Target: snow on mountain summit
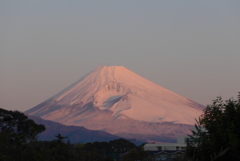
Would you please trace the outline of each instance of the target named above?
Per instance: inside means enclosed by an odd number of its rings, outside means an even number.
[[[122,66],[100,66],[81,79],[79,82],[75,83],[50,99],[35,107],[27,111],[28,114],[39,116],[46,119],[58,121],[64,123],[76,125],[84,119],[106,120],[107,119],[131,119],[139,121],[152,122],[171,122],[181,124],[194,124],[196,118],[198,118],[202,112],[203,106],[198,104],[183,97],[160,86],[138,75]]]
[[[166,141],[166,139],[174,139],[176,135],[181,135],[189,133],[191,127],[195,122],[195,118],[198,118],[201,114],[204,106],[183,97],[160,86],[138,75],[122,66],[100,66],[88,74],[59,93],[38,105],[26,111],[25,113],[43,118],[44,119],[58,122],[67,125],[83,126],[84,127],[91,130],[100,130],[125,138],[133,138],[147,140]]]

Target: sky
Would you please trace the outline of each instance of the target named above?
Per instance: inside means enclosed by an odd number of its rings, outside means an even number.
[[[0,108],[23,111],[27,110],[46,100],[101,65],[114,66],[124,66],[132,71],[153,82],[174,92],[203,105],[208,105],[218,96],[222,96],[225,100],[231,97],[236,98],[240,88],[240,0],[234,0],[203,0],[199,1],[181,0],[164,1],[156,0],[120,0],[95,0],[85,1],[73,0],[69,1],[63,0],[0,0]]]

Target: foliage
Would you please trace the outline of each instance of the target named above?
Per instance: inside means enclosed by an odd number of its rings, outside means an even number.
[[[58,133],[56,136],[55,134],[56,140],[53,141],[57,142],[55,143],[62,144],[64,139],[68,138],[69,137],[64,137],[60,134]]]
[[[240,92],[237,100],[231,99],[223,101],[221,97],[217,97],[217,99],[213,101],[213,105],[208,105],[204,111],[203,115],[200,117],[195,126],[196,130],[193,129],[190,141],[187,147],[186,154],[192,158],[192,160],[205,161],[213,161],[240,160]]]
[[[33,120],[30,119],[22,113],[17,111],[11,111],[5,110],[0,108],[0,160],[22,160],[23,148],[24,145],[32,141],[36,140],[36,136],[40,133],[45,130],[45,126],[36,124]]]
[[[17,111],[8,111],[0,108],[0,161],[22,161],[20,160],[29,161],[77,161],[75,160],[82,161],[111,161],[115,159],[120,161],[121,157],[120,153],[126,152],[137,147],[131,142],[124,139],[119,139],[108,142],[98,142],[83,144],[79,143],[75,145],[71,144],[69,139],[66,143],[64,140],[68,137],[65,137],[60,134],[55,135],[56,139],[51,141],[37,141],[36,136],[41,132],[45,130],[45,126],[37,124],[22,113]]]
[[[41,141],[33,142],[29,145],[27,146],[24,155],[25,161],[74,161],[94,161],[96,160],[103,161],[105,160],[104,156],[96,152],[92,151],[84,151],[81,149],[76,148],[73,144],[69,144],[64,142],[58,142],[58,137],[56,140],[50,141]]]
[[[120,153],[124,153],[132,149],[138,148],[137,147],[137,146],[131,142],[127,140],[120,138],[122,139],[118,139],[107,142],[101,142],[87,143],[83,146],[83,150],[91,150],[100,152],[105,153],[103,152]]]
[[[151,161],[153,157],[148,151],[144,151],[139,149],[136,149],[132,150],[128,153],[124,155],[123,156],[123,161],[136,161],[134,160],[141,161]]]
[[[105,161],[122,160],[122,155],[125,154],[124,160],[144,160],[149,159],[150,154],[148,152],[144,152],[141,147],[137,147],[135,144],[128,140],[122,139],[118,139],[107,142],[97,142],[82,144],[83,143],[71,144],[69,139],[68,141],[63,140],[67,138],[59,134],[55,135],[56,139],[49,141],[37,141],[36,136],[41,132],[45,130],[45,128],[43,125],[39,125],[35,123],[22,113],[15,111],[8,111],[0,108],[0,161],[67,161]]]
[[[0,108],[0,130],[1,134],[0,136],[4,137],[8,137],[9,139],[13,141],[17,141],[21,142],[26,143],[35,139],[36,139],[36,135],[44,131],[45,130],[45,126],[36,124],[33,120],[30,119],[22,113],[18,111],[8,111]]]

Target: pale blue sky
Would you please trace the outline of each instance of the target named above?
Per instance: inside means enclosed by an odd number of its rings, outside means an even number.
[[[120,0],[88,0],[84,1],[76,0],[0,0],[0,108],[24,111],[42,102],[63,89],[100,65],[121,65],[146,78],[168,89],[192,100],[204,105],[210,104],[216,96],[221,96],[226,99],[237,95],[240,88],[240,0],[234,0],[225,1],[219,0],[212,1],[204,0],[199,1],[181,0],[170,1],[150,0]]]

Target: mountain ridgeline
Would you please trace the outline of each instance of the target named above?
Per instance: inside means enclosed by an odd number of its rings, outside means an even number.
[[[40,117],[44,119],[61,123],[65,125],[83,126],[84,127],[91,130],[101,130],[117,136],[132,139],[132,138],[149,141],[163,141],[175,139],[176,135],[180,135],[189,133],[191,127],[195,122],[195,118],[198,118],[202,113],[204,106],[183,97],[160,86],[144,78],[121,66],[100,66],[78,81],[59,93],[42,103],[26,111],[27,114]]]

